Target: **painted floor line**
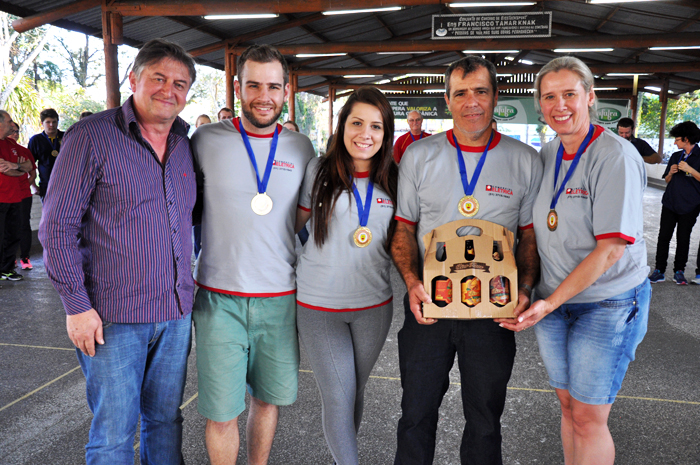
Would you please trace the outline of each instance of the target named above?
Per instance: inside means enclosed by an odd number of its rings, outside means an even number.
[[[669,399],[632,396],[619,395],[618,394],[617,399],[640,400],[658,402],[675,403],[687,405],[700,405],[700,402]],[[526,391],[531,392],[553,393],[556,392],[552,389],[540,389],[516,387],[507,387],[508,390]],[[395,381],[400,381],[400,378],[394,377],[375,376],[371,375],[370,378],[377,379]],[[300,370],[298,371],[305,373],[314,373],[310,370]],[[452,382],[449,384],[458,386],[462,383],[456,382]]]
[[[19,398],[0,408],[0,412],[21,401],[29,397],[59,380],[68,375],[80,369],[80,366],[77,366],[69,371],[47,383],[32,391]]]
[[[4,343],[0,343],[0,346],[7,346],[27,348],[44,349],[56,350],[69,351],[74,352],[76,348],[68,348],[52,347],[44,346],[26,345],[22,344]]]
[[[196,392],[196,393],[180,406],[180,410],[184,410],[192,401],[198,397],[198,392]]]

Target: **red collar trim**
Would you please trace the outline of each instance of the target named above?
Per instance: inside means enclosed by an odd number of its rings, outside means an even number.
[[[370,174],[370,171],[365,171],[363,172],[356,172],[353,174],[354,178],[368,178]]]
[[[262,135],[248,132],[245,133],[250,137],[261,138],[272,138],[275,132],[274,129],[271,133]],[[240,132],[240,117],[232,119],[232,122],[235,128]],[[278,123],[276,127],[278,134],[281,133],[282,129],[282,125]]]
[[[483,152],[486,147],[484,146],[465,146],[459,143],[460,149],[464,152]],[[489,151],[490,150],[497,146],[501,139],[501,135],[497,130],[489,147]],[[453,130],[451,129],[446,132],[446,136],[450,144],[455,147],[453,136]]]
[[[591,144],[592,143],[604,132],[605,128],[601,126],[598,125],[594,125],[594,133],[589,143],[584,151],[585,152]],[[563,160],[570,161],[574,159],[576,154],[569,154],[565,152],[563,155]]]

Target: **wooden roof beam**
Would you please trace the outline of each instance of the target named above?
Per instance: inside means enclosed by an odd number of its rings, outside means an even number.
[[[617,7],[612,8],[609,14],[595,27],[595,31],[598,32],[615,14],[620,10],[620,6],[615,6]]]
[[[80,0],[73,3],[51,9],[13,21],[12,26],[16,32],[22,33],[32,29],[64,18],[73,14],[79,13],[86,10],[100,6],[103,0]]]
[[[436,4],[435,0],[401,0],[388,5],[386,0],[305,0],[301,2],[281,2],[277,0],[199,0],[193,3],[171,0],[123,0],[110,2],[108,9],[120,13],[125,16],[198,16],[224,14],[236,14],[273,13],[280,14],[316,12],[334,10],[362,9],[392,6],[398,4],[405,7]]]
[[[190,50],[189,53],[193,56],[199,56],[214,52],[225,48],[227,43],[236,44],[242,43],[273,34],[296,27],[302,26],[326,17],[320,13],[317,13],[300,18],[295,19],[246,34],[229,38],[217,43]]]
[[[352,68],[303,68],[296,71],[298,75],[319,75],[319,76],[372,74],[376,75],[391,74],[403,74],[416,73],[439,74],[444,73],[447,65],[425,67],[417,66],[395,66]],[[685,62],[669,63],[662,63],[607,64],[593,64],[589,66],[592,72],[599,75],[618,72],[623,73],[668,73],[697,72],[700,67],[700,63]],[[536,74],[543,65],[519,65],[497,66],[498,73],[523,74]]]
[[[509,49],[530,50],[562,48],[599,47],[629,48],[634,49],[642,47],[663,46],[677,46],[696,45],[700,44],[700,36],[696,33],[669,33],[667,34],[608,35],[597,35],[585,37],[571,37],[533,38],[486,40],[449,40],[439,41],[427,40],[405,41],[359,42],[316,44],[278,45],[278,50],[284,55],[290,55],[300,53],[367,53],[385,51],[452,51],[466,49],[479,49],[486,53],[490,51],[505,48]],[[235,53],[242,53],[242,48]]]

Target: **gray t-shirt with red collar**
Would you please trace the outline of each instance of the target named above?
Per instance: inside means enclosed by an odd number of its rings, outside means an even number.
[[[543,146],[541,154],[545,167],[542,185],[534,205],[534,225],[541,264],[541,277],[536,289],[538,298],[549,297],[559,285],[595,248],[599,239],[616,237],[625,239],[628,243],[622,257],[592,285],[567,302],[572,303],[596,302],[613,297],[637,286],[645,280],[649,272],[646,247],[643,236],[643,195],[646,184],[646,174],[644,163],[634,147],[629,142],[598,125],[592,140],[582,155],[577,167],[558,200],[555,209],[558,216],[558,224],[554,232],[548,229],[547,220],[554,191],[554,174],[560,139],[556,138]],[[573,156],[565,154],[560,168],[557,189],[561,184],[572,162]]]
[[[444,224],[466,218],[458,211],[458,203],[465,194],[461,179],[457,151],[454,144],[451,130],[414,142],[408,147],[399,167],[398,203],[396,219],[417,226],[417,238],[422,266],[425,249],[422,239],[425,234]],[[473,218],[490,221],[505,227],[515,234],[518,228],[525,229],[532,227],[532,206],[542,178],[543,168],[539,155],[534,149],[521,142],[496,132],[490,146],[473,194],[479,203],[479,210]],[[485,147],[461,147],[468,179],[472,180],[473,173]],[[459,231],[467,235],[471,231]]]
[[[390,280],[391,259],[385,248],[389,226],[394,214],[394,205],[388,195],[375,184],[373,191],[367,226],[372,234],[372,241],[364,249],[355,245],[353,235],[360,225],[358,209],[354,195],[343,191],[337,200],[324,245],[320,248],[315,244],[313,216],[309,224],[310,237],[305,245],[297,266],[297,301],[300,305],[317,310],[337,312],[362,310],[383,305],[391,301],[393,295]],[[321,158],[316,158],[309,163],[299,200],[299,208],[310,212],[313,184]],[[354,181],[364,207],[369,181],[368,173],[357,173]]]
[[[258,215],[251,209],[251,201],[258,191],[256,173],[250,160],[239,129],[239,118],[200,126],[191,137],[192,149],[203,178],[202,250],[197,261],[194,275],[198,285],[211,291],[247,297],[273,297],[295,293],[294,265],[296,261],[294,228],[299,192],[307,165],[314,155],[313,147],[307,136],[277,126],[279,137],[267,191],[273,202],[272,210],[266,215]],[[262,178],[271,148],[272,134],[262,137],[247,133]]]

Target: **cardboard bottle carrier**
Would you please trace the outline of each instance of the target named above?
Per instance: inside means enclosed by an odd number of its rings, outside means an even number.
[[[513,234],[507,228],[485,220],[464,219],[445,224],[433,230],[422,238],[425,246],[424,269],[424,287],[431,296],[433,303],[423,305],[423,313],[425,318],[466,319],[493,318],[513,318],[513,312],[517,304],[518,293],[517,272],[513,250],[514,239]],[[482,231],[480,236],[469,235],[460,237],[456,232],[463,227],[473,227]],[[480,303],[477,297],[480,283]]]

